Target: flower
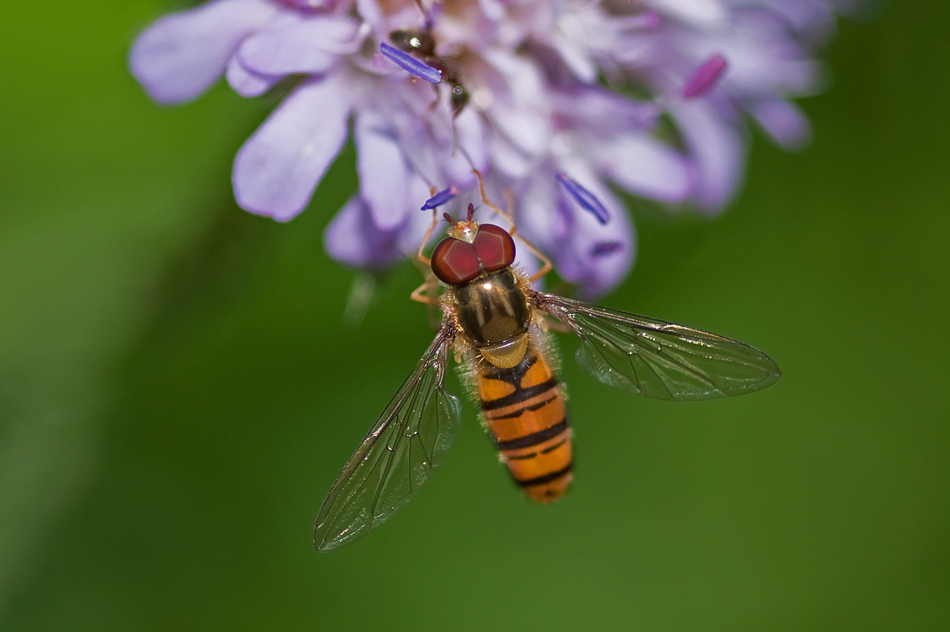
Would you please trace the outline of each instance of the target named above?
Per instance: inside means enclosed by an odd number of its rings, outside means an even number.
[[[559,274],[589,296],[607,292],[623,280],[635,259],[633,227],[611,184],[631,194],[671,204],[688,203],[715,214],[731,200],[741,182],[748,141],[746,120],[753,120],[780,145],[793,148],[808,140],[808,122],[788,97],[811,93],[821,86],[821,68],[812,51],[830,35],[838,6],[829,0],[448,0],[425,8],[409,0],[216,0],[163,18],[141,33],[129,56],[132,73],[156,101],[172,104],[196,98],[222,75],[241,96],[259,96],[282,80],[296,79],[297,85],[237,153],[232,184],[240,207],[285,222],[301,212],[348,137],[352,120],[360,188],[328,226],[325,246],[332,257],[351,265],[379,270],[416,249],[432,217],[419,209],[435,190],[455,187],[463,209],[474,193],[473,168],[485,173],[491,198],[500,201],[509,190],[520,231],[553,257]]]

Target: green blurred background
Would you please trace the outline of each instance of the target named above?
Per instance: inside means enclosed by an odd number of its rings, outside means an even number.
[[[161,109],[147,99],[125,70],[125,54],[136,32],[169,7],[162,0],[51,2],[0,7],[0,520],[0,630],[950,630],[950,405],[948,399],[950,229],[949,6],[944,1],[889,4],[870,21],[844,23],[827,56],[834,78],[830,92],[802,103],[815,125],[815,142],[799,154],[787,154],[756,138],[744,194],[721,219],[666,218],[648,207],[636,208],[641,250],[634,274],[605,304],[734,336],[769,351],[785,372],[776,388],[730,401],[678,404],[642,400],[601,386],[564,361],[578,446],[574,491],[554,507],[530,506],[512,486],[468,403],[455,449],[428,488],[388,524],[351,547],[323,556],[311,548],[312,520],[333,478],[432,337],[422,308],[406,299],[419,276],[406,264],[384,281],[362,325],[347,325],[342,314],[353,276],[322,253],[322,229],[355,187],[352,149],[336,163],[305,215],[283,226],[236,209],[230,191],[231,157],[274,102],[241,100],[222,85],[191,106]]]

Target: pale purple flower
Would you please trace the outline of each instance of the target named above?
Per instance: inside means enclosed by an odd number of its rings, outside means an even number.
[[[443,208],[455,212],[478,200],[472,168],[485,173],[490,197],[500,204],[512,193],[519,230],[554,258],[559,274],[589,296],[609,291],[625,278],[636,254],[633,227],[615,188],[663,203],[694,205],[711,213],[720,210],[734,195],[741,181],[748,142],[746,120],[752,120],[781,145],[793,148],[808,140],[808,122],[788,98],[821,88],[821,67],[813,58],[814,48],[832,33],[836,7],[831,0],[455,0],[427,6],[427,16],[411,0],[213,0],[204,5],[162,18],[138,37],[130,56],[131,71],[155,100],[171,104],[196,98],[223,74],[233,89],[244,96],[259,96],[281,81],[296,78],[296,86],[238,152],[232,173],[236,200],[246,210],[285,222],[302,211],[347,138],[352,124],[360,188],[328,226],[325,245],[331,256],[349,265],[380,269],[415,251],[432,217],[420,209],[433,193],[453,187],[458,195]],[[434,59],[400,51],[389,35],[399,29],[425,29],[427,22],[437,45]],[[450,90],[461,85],[468,91],[468,105],[452,112]],[[501,222],[483,208],[478,219]],[[673,133],[659,131],[672,121]]]

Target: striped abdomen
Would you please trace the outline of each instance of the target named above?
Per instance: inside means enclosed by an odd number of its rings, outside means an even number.
[[[555,501],[563,495],[571,481],[572,458],[571,431],[568,425],[564,402],[559,385],[548,364],[532,343],[520,363],[509,369],[498,368],[487,363],[480,363],[477,369],[482,410],[497,446],[515,481],[533,501],[545,503]]]

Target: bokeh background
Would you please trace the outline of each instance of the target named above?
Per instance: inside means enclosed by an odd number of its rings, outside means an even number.
[[[311,529],[320,501],[344,462],[432,337],[422,308],[406,299],[419,274],[407,263],[382,281],[362,323],[343,317],[354,275],[326,258],[322,230],[355,186],[352,148],[333,167],[307,212],[286,226],[243,213],[232,203],[231,157],[274,103],[240,99],[221,85],[193,105],[164,109],[150,102],[127,74],[124,57],[136,32],[170,6],[162,0],[5,2],[0,16],[0,630],[934,630],[950,628],[950,230],[949,5],[944,1],[888,3],[868,19],[843,23],[826,55],[833,80],[828,93],[802,102],[815,126],[814,143],[789,155],[756,138],[743,196],[715,222],[633,203],[641,243],[636,271],[604,304],[732,335],[770,352],[785,374],[769,391],[725,401],[675,404],[642,400],[595,383],[571,362],[574,343],[561,341],[578,451],[575,488],[554,507],[531,506],[511,485],[469,403],[454,450],[426,490],[384,527],[348,548],[324,556],[312,550]]]

